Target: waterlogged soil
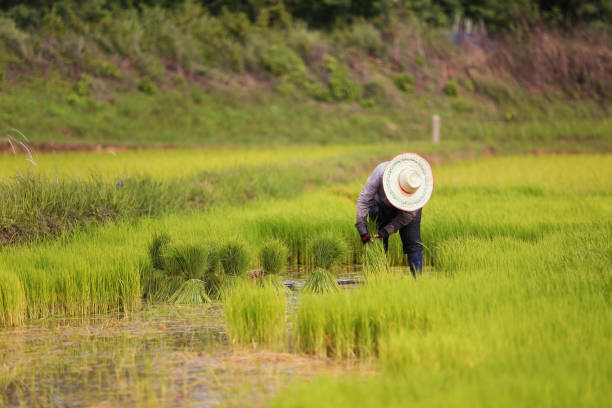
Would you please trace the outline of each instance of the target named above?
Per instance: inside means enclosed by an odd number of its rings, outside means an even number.
[[[128,316],[119,314],[96,316],[85,318],[55,318],[33,321],[22,327],[0,329],[0,406],[15,407],[101,407],[168,406],[172,407],[261,406],[263,402],[291,380],[311,376],[321,372],[340,373],[350,369],[347,365],[301,355],[253,348],[240,349],[228,344],[220,306],[186,306],[146,305],[139,311]]]

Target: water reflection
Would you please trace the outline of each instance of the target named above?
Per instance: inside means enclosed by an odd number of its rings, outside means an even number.
[[[327,368],[330,363],[302,356],[258,350],[236,351],[227,344],[220,306],[172,306],[157,305],[147,306],[130,316],[114,315],[95,316],[87,318],[55,318],[33,321],[19,328],[1,329],[0,334],[0,405],[9,407],[26,406],[30,407],[143,406],[248,406],[259,405],[282,384],[298,375],[310,375],[317,371],[316,367]]]

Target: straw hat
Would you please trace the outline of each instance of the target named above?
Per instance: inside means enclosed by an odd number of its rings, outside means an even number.
[[[408,152],[397,155],[390,161],[385,170],[383,176],[383,187],[387,198],[391,205],[401,210],[408,211],[414,211],[424,206],[428,201],[432,195],[434,183],[432,169],[429,163],[421,156],[415,153]]]

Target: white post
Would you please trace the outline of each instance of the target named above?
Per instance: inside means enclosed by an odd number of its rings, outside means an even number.
[[[432,116],[432,124],[433,122],[432,131],[432,140],[434,144],[440,144],[440,116],[436,114]]]

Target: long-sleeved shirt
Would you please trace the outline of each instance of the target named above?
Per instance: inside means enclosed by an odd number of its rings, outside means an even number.
[[[357,202],[356,227],[360,235],[367,234],[367,226],[366,219],[369,213],[371,206],[375,202],[380,206],[386,206],[391,208],[395,208],[389,202],[385,194],[382,180],[384,172],[389,162],[387,161],[379,164],[370,175],[359,195]],[[413,220],[416,215],[416,211],[405,211],[397,209],[397,213],[387,225],[383,227],[389,235],[396,232],[400,229],[407,225]]]

